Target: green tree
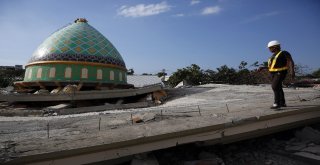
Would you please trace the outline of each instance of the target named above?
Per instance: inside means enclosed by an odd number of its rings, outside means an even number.
[[[134,74],[134,70],[135,69],[132,68],[128,69],[127,74],[128,75],[133,75]]]
[[[238,68],[241,70],[246,69],[246,67],[248,63],[244,61],[241,61],[241,62]]]
[[[320,67],[319,69],[313,72],[312,71],[312,76],[319,78],[320,78]]]
[[[209,69],[205,71],[204,71],[202,75],[202,84],[206,84],[215,82],[216,80],[216,76],[217,72]]]
[[[237,75],[235,81],[231,83],[236,84],[254,84],[254,81],[250,70],[246,67],[248,63],[244,61],[240,61],[242,62],[239,65],[239,71],[235,74]],[[258,62],[253,63],[255,64],[249,65],[254,67],[258,66]]]
[[[12,86],[15,81],[19,81],[23,80],[23,78],[25,70],[0,70],[0,87],[3,87]]]
[[[167,74],[165,70],[166,69],[162,69],[162,71],[157,73],[158,78],[159,77],[166,76]]]
[[[217,81],[224,83],[234,84],[236,79],[236,73],[237,73],[235,69],[234,68],[230,68],[226,65],[224,65],[219,68],[217,68],[218,74],[217,72],[216,77]]]
[[[306,76],[309,72],[310,74],[310,70],[312,70],[306,65],[299,64],[295,64],[294,68],[296,76],[300,77],[302,76]]]
[[[255,62],[254,63],[249,66],[251,67],[258,68],[259,66],[259,62],[257,61]]]
[[[196,64],[192,64],[192,65],[185,68],[179,69],[175,72],[170,77],[168,81],[171,86],[176,86],[179,82],[183,81],[187,81],[189,84],[194,85],[199,85],[202,81],[203,76],[201,68],[197,65]]]

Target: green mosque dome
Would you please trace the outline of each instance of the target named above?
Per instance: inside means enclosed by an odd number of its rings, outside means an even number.
[[[117,50],[110,41],[94,28],[88,24],[85,19],[77,19],[74,23],[67,26],[55,32],[42,43],[36,50],[33,54],[30,60],[28,65],[30,65],[44,61],[77,61],[90,62],[115,65],[121,68],[125,68],[125,64],[121,56]]]
[[[131,84],[127,84],[127,71],[125,63],[121,55],[111,42],[93,27],[89,25],[87,20],[83,18],[78,18],[72,23],[58,30],[48,37],[34,52],[26,67],[26,73],[23,81],[17,82],[15,84],[22,87],[33,87],[37,86],[41,88],[51,86],[64,86],[68,84],[80,84],[86,86],[107,86],[124,88],[133,86]]]

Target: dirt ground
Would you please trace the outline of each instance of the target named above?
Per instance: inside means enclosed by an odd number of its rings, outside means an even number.
[[[34,116],[24,117],[8,117],[0,116],[0,163],[22,156],[40,153],[59,151],[59,150],[76,148],[114,142],[120,139],[124,140],[132,138],[136,136],[142,136],[140,133],[127,135],[126,132],[131,132],[137,127],[141,127],[145,125],[150,125],[151,130],[147,130],[142,134],[147,135],[151,135],[155,132],[168,132],[177,129],[186,129],[194,127],[191,123],[211,124],[220,120],[218,119],[233,119],[242,118],[242,116],[276,113],[280,113],[269,108],[273,102],[273,94],[270,85],[249,86],[245,85],[231,85],[210,84],[188,88],[172,89],[168,91],[169,96],[167,101],[162,105],[154,107],[134,109],[116,110],[111,110],[100,112],[94,112],[79,114],[59,116],[35,117]],[[311,88],[286,88],[284,89],[288,107],[281,109],[286,110],[298,106],[305,106],[320,105],[320,90]],[[170,127],[158,128],[153,129],[152,124],[157,125],[157,123],[170,125]],[[141,119],[141,123],[133,123],[133,118],[137,118]],[[191,124],[182,126],[182,122],[188,122]]]

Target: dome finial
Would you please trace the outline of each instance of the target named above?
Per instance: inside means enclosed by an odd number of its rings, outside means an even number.
[[[78,18],[73,22],[77,23],[82,22],[87,23],[88,21],[84,18]]]

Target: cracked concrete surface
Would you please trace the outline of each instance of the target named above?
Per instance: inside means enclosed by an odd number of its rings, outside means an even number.
[[[227,121],[241,121],[241,119],[251,117],[257,117],[270,114],[275,114],[298,109],[302,107],[320,106],[320,89],[304,88],[297,89],[289,88],[284,89],[288,107],[283,108],[283,111],[276,111],[269,109],[273,101],[273,94],[270,85],[249,86],[245,85],[233,85],[210,84],[195,87],[179,89],[172,89],[168,91],[170,96],[167,102],[162,105],[154,107],[136,109],[116,110],[108,110],[108,111],[59,116],[39,117],[0,117],[0,158],[0,162],[3,162],[25,156],[82,148],[98,145],[109,144],[149,136],[158,135],[201,127],[209,126],[223,123]],[[141,114],[154,114],[154,118],[145,122],[132,124],[131,115]]]

